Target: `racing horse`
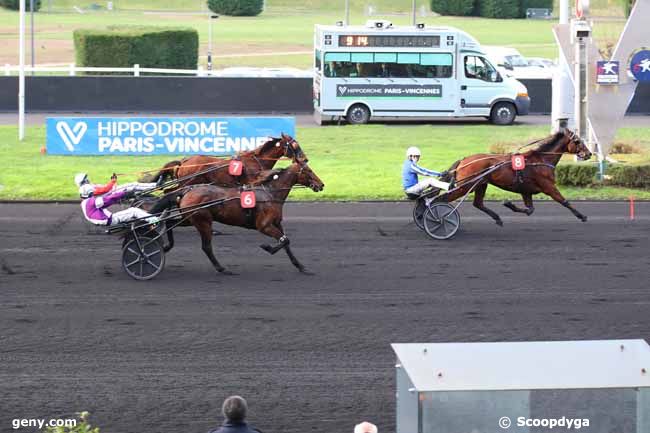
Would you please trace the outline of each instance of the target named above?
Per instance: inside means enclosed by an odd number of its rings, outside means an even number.
[[[505,190],[521,194],[525,208],[521,208],[509,201],[504,201],[503,205],[515,212],[531,215],[534,211],[533,195],[543,193],[570,210],[580,221],[587,222],[587,217],[575,209],[562,195],[555,184],[555,168],[564,153],[577,155],[578,159],[587,160],[592,155],[582,139],[575,133],[567,129],[562,129],[540,141],[536,148],[523,153],[525,168],[519,171],[513,170],[511,162],[512,155],[475,154],[455,162],[450,168],[448,174],[442,177],[442,180],[458,185],[448,193],[440,195],[435,201],[452,202],[474,190],[473,205],[494,219],[497,225],[504,226],[499,215],[484,205],[484,197],[489,184],[493,185]]]
[[[259,246],[272,255],[283,248],[293,264],[301,273],[307,273],[306,268],[297,260],[290,247],[290,240],[286,235],[282,226],[282,211],[284,202],[294,185],[302,185],[318,192],[323,190],[324,184],[306,163],[294,162],[286,168],[277,170],[269,170],[259,173],[251,186],[242,190],[255,193],[255,208],[244,209],[240,201],[241,187],[227,187],[210,184],[189,186],[177,193],[179,212],[183,213],[187,212],[188,222],[196,228],[201,238],[202,249],[216,270],[221,273],[230,274],[219,262],[215,256],[212,247],[212,222],[216,221],[223,224],[254,229],[277,240],[275,245],[264,244]],[[201,205],[215,200],[215,204],[206,208],[201,208]]]
[[[189,185],[209,183],[228,186],[248,184],[262,171],[272,169],[278,160],[284,157],[307,164],[308,159],[295,139],[288,135],[282,133],[280,138],[272,138],[258,148],[253,150],[239,153],[236,158],[240,160],[243,166],[241,176],[231,175],[228,170],[229,160],[215,156],[199,155],[188,157],[181,160],[172,161],[164,165],[161,170],[144,178],[147,182],[157,182],[163,177],[163,181],[185,178],[179,185],[178,189]]]

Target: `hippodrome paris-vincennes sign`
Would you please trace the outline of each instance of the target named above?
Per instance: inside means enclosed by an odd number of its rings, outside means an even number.
[[[198,154],[231,155],[241,151],[251,150],[261,145],[271,137],[278,137],[282,133],[295,136],[295,119],[291,117],[251,117],[247,118],[233,117],[211,118],[129,118],[95,117],[90,118],[74,117],[55,117],[47,119],[47,153],[54,155],[145,155],[168,154]]]

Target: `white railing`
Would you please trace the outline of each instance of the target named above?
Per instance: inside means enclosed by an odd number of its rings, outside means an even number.
[[[80,72],[90,72],[109,73],[118,72],[131,74],[136,77],[143,73],[168,74],[180,75],[179,74],[199,76],[214,76],[216,71],[209,71],[200,66],[196,70],[182,69],[146,68],[142,68],[139,64],[135,64],[132,68],[118,67],[78,67],[74,64],[70,64],[66,66],[25,66],[24,70],[27,75],[33,72],[58,73],[66,73],[70,76],[75,76]],[[13,74],[18,74],[20,70],[19,66],[5,64],[4,68],[5,76],[9,76]]]

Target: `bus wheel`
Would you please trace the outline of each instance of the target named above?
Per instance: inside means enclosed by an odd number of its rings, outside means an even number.
[[[491,111],[490,120],[493,124],[500,125],[509,125],[513,123],[515,119],[516,115],[516,110],[515,106],[511,103],[507,102],[499,102],[494,105]]]
[[[367,123],[370,117],[370,112],[367,106],[363,104],[356,104],[351,106],[348,111],[346,117],[348,124],[363,124]]]

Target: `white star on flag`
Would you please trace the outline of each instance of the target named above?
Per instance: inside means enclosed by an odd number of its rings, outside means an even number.
[[[603,65],[604,73],[607,74],[615,74],[613,67],[617,65],[616,64],[612,62],[608,62]]]
[[[650,72],[650,59],[645,59],[639,63],[642,69],[642,72]]]

